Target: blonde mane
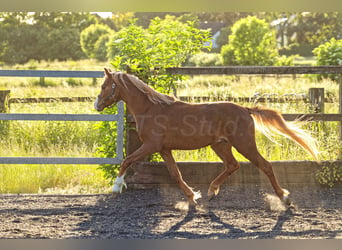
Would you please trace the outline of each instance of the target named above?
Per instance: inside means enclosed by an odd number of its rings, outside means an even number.
[[[115,72],[111,74],[113,74],[114,80],[117,83],[121,83],[127,90],[127,83],[131,83],[133,85],[140,91],[146,95],[150,101],[154,104],[165,104],[169,105],[175,102],[176,101],[173,97],[163,94],[160,93],[156,91],[150,87],[137,77],[133,75],[127,74],[120,72]]]

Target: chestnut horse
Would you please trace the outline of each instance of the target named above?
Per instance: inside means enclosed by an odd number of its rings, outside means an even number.
[[[94,105],[97,111],[101,111],[105,108],[122,100],[126,103],[128,109],[135,119],[139,136],[142,142],[141,147],[124,159],[113,187],[113,192],[120,193],[125,185],[124,178],[127,168],[136,161],[158,151],[166,164],[169,172],[188,198],[190,203],[196,204],[196,199],[201,197],[199,192],[195,192],[185,183],[172,155],[172,150],[192,150],[210,145],[215,152],[222,160],[224,164],[224,170],[211,183],[208,190],[209,199],[217,195],[221,184],[235,171],[240,167],[232,153],[232,146],[267,175],[277,195],[286,205],[290,205],[289,192],[281,187],[273,171],[271,163],[264,159],[258,151],[255,140],[255,122],[263,133],[268,133],[274,131],[284,135],[296,142],[317,160],[318,151],[315,140],[306,132],[293,123],[285,122],[281,114],[274,110],[258,107],[248,108],[229,102],[220,102],[197,104],[185,103],[167,95],[162,94],[154,90],[135,76],[120,72],[113,72],[109,69],[105,69],[105,79]]]

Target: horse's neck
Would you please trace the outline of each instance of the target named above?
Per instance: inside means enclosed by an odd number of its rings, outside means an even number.
[[[129,86],[126,90],[125,88],[125,93],[122,97],[123,101],[125,102],[130,113],[134,116],[142,115],[145,114],[148,109],[153,105],[156,105],[150,101],[146,95],[133,86]]]

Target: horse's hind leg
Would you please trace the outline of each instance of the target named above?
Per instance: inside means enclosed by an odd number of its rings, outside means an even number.
[[[232,173],[238,169],[239,169],[240,165],[239,164],[234,157],[231,151],[232,147],[229,143],[225,142],[221,142],[211,145],[211,147],[219,157],[223,160],[224,166],[224,171],[219,174],[211,183],[208,190],[208,195],[209,199],[213,198],[215,194],[215,197],[219,192],[220,186]]]
[[[258,151],[256,146],[255,143],[251,142],[250,141],[249,146],[240,147],[236,147],[239,152],[243,155],[262,171],[264,173],[265,173],[269,180],[275,192],[280,199],[288,206],[292,205],[291,204],[289,197],[288,198],[289,192],[287,190],[282,188],[279,183],[274,173],[273,168],[270,162],[269,162],[262,157]]]
[[[167,166],[167,168],[171,176],[177,183],[186,195],[187,196],[190,203],[194,205],[197,204],[196,199],[200,198],[201,196],[199,192],[193,192],[193,191],[184,181],[177,165],[172,155],[171,151],[167,150],[160,152],[160,154],[164,160]]]

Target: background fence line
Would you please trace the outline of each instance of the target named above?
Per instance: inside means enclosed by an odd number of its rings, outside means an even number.
[[[120,102],[117,115],[82,115],[60,114],[8,114],[4,113],[0,114],[0,120],[37,120],[90,121],[118,121],[117,157],[112,159],[106,158],[81,158],[29,157],[0,157],[0,164],[119,164],[123,158],[124,104]],[[300,117],[306,119],[330,121],[342,121],[342,66],[282,66],[278,67],[268,66],[249,66],[245,67],[235,66],[227,67],[190,67],[168,68],[166,73],[177,74],[196,75],[219,74],[232,75],[249,74],[263,75],[272,74],[278,75],[287,74],[336,74],[340,74],[339,101],[339,114],[283,114],[285,119],[292,120]],[[41,81],[46,77],[75,78],[103,78],[103,71],[57,71],[35,70],[0,70],[0,77],[40,77]],[[9,91],[3,91],[0,102],[14,103],[18,103],[20,99],[15,99],[11,102],[8,97]],[[52,99],[44,98],[34,98],[29,101],[32,102],[38,101],[48,102],[52,101]],[[60,97],[58,98],[53,98],[53,100],[65,101],[69,101],[74,99]],[[87,97],[76,99],[77,101],[92,101]],[[342,140],[342,124],[340,127],[340,135]],[[5,104],[4,110],[7,108]],[[127,149],[128,153],[131,150]]]

